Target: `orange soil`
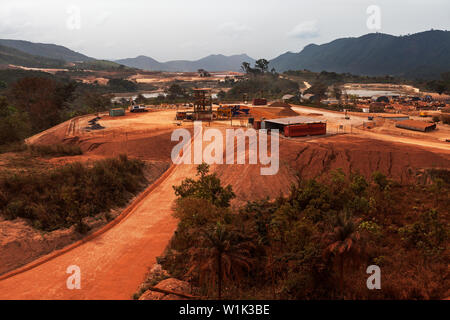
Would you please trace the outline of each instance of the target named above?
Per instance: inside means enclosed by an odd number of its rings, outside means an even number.
[[[0,281],[0,299],[129,299],[143,280],[149,266],[155,263],[155,259],[163,252],[176,227],[177,221],[171,215],[171,208],[175,196],[171,185],[178,183],[183,178],[194,174],[195,166],[182,165],[176,167],[173,173],[140,202],[124,219],[103,234],[29,270]],[[65,270],[71,265],[78,265],[81,270],[81,290],[67,290],[66,281],[69,275]]]
[[[380,171],[395,180],[404,183],[412,182],[423,168],[450,168],[450,152],[445,153],[438,150],[423,149],[402,144],[361,138],[349,134],[311,140],[294,140],[280,139],[280,165],[279,172],[272,176],[260,176],[260,165],[215,165],[214,169],[225,184],[231,184],[237,196],[236,204],[267,197],[272,199],[283,193],[287,193],[297,174],[305,178],[312,178],[340,168],[347,174],[351,172],[358,172],[368,178],[376,171]]]
[[[124,220],[97,237],[59,256],[25,272],[16,275],[0,282],[0,299],[128,299],[144,278],[148,267],[155,263],[156,257],[162,253],[176,227],[176,221],[170,214],[175,196],[171,185],[178,185],[184,178],[195,176],[195,165],[176,166],[172,174],[139,202],[133,204],[133,210]],[[280,170],[276,176],[260,176],[260,165],[215,165],[211,167],[220,176],[224,184],[231,184],[237,195],[237,202],[267,197],[272,198],[287,192],[297,170],[302,176],[309,177],[342,167],[345,172],[356,171],[368,176],[375,170],[379,170],[400,181],[411,181],[420,169],[433,167],[450,168],[450,151],[433,149],[386,141],[374,140],[352,135],[341,135],[332,137],[303,140],[280,139]],[[118,121],[105,121],[105,126],[116,124],[115,131],[108,129],[90,134],[80,134],[65,141],[79,144],[85,152],[79,159],[110,156],[124,153],[147,160],[169,160],[172,147],[175,143],[170,141],[170,134],[175,127],[166,121],[172,117],[170,113],[156,112],[135,118],[142,122],[137,128],[133,122],[124,121],[122,127]],[[80,266],[82,274],[82,290],[68,290],[66,286],[66,267],[74,264]],[[71,125],[66,123],[29,140],[41,143],[57,143]],[[164,127],[163,131],[154,131],[159,126]],[[142,131],[142,127],[149,127],[149,131]]]

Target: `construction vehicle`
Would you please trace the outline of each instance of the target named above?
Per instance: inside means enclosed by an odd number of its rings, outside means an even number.
[[[149,111],[144,107],[146,106],[140,105],[133,105],[132,107],[131,105],[130,112],[134,113],[147,112]]]
[[[350,118],[348,114],[347,115],[347,110],[345,110],[345,120],[350,120]]]
[[[224,117],[228,119],[232,117],[236,117],[245,116],[249,115],[250,109],[248,108],[242,107],[239,105],[222,105],[218,107],[217,112],[218,117]]]

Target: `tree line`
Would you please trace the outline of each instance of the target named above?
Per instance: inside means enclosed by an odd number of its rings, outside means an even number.
[[[209,165],[203,164],[198,167],[197,179],[188,178],[173,188],[177,197],[174,215],[179,219],[178,227],[164,255],[157,259],[172,276],[190,281],[192,285],[200,289],[202,295],[209,298],[250,299],[441,299],[446,293],[441,281],[447,274],[447,265],[444,254],[449,235],[447,207],[450,203],[446,194],[450,186],[448,171],[444,170],[431,174],[434,184],[430,186],[414,185],[400,185],[379,172],[374,172],[370,180],[358,174],[344,174],[342,170],[333,171],[322,179],[303,179],[299,176],[288,195],[272,200],[253,201],[241,206],[229,206],[235,195],[230,186],[223,186],[217,175],[209,172]],[[366,268],[371,265],[381,266],[383,272],[383,290],[369,291],[366,286],[367,275]],[[411,205],[412,197],[425,205],[419,209]],[[403,277],[404,273],[409,275],[407,282]],[[408,219],[408,215],[414,215],[415,219]]]
[[[79,83],[72,81],[62,81],[48,77],[44,78],[40,77],[24,77],[8,85],[0,94],[0,138],[3,145],[18,142],[31,135],[47,129],[73,117],[79,115],[98,112],[105,110],[110,106],[110,96],[92,86]]]

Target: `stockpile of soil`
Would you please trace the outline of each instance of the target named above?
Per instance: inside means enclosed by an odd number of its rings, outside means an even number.
[[[283,102],[275,102],[271,104],[270,103],[269,107],[287,108],[291,108],[291,105],[288,104]]]
[[[335,169],[342,168],[345,173],[358,172],[368,178],[376,171],[380,171],[387,176],[401,183],[413,182],[419,170],[425,168],[450,168],[450,154],[439,153],[408,145],[384,141],[360,138],[348,135],[319,140],[314,143],[299,143],[295,147],[293,143],[280,145],[280,159],[286,159],[292,168],[299,171],[302,176],[310,178]]]
[[[295,177],[297,173],[304,178],[313,178],[340,168],[347,174],[351,172],[358,172],[369,179],[374,171],[379,171],[391,178],[401,183],[415,182],[424,168],[450,168],[450,154],[433,152],[428,150],[403,144],[362,138],[347,135],[332,137],[311,142],[304,142],[285,140],[280,140],[279,171],[275,176],[261,176],[260,171],[261,165],[226,165],[214,166],[214,170],[222,180],[223,185],[231,184],[237,197],[233,202],[240,205],[248,200],[263,199],[267,197],[274,199],[281,193],[288,194],[291,183],[295,182]]]
[[[277,113],[281,111],[280,110],[279,108],[259,107],[257,108],[251,108],[250,113],[253,118],[258,119],[264,118],[269,119],[277,118],[278,117]]]
[[[71,120],[69,120],[49,129],[42,132],[31,137],[27,139],[27,142],[31,144],[56,144],[61,143],[61,142],[66,136],[67,131],[70,124]]]
[[[171,141],[172,130],[161,130],[160,132],[156,131],[150,134],[132,134],[126,135],[123,133],[117,133],[114,137],[110,135],[103,137],[100,135],[97,137],[83,140],[78,143],[87,156],[97,155],[95,156],[109,157],[116,156],[122,153],[126,153],[128,156],[144,160],[163,161],[170,161],[172,149],[179,141]]]
[[[277,114],[277,115],[281,117],[288,117],[299,116],[299,114],[291,109],[291,107],[286,107]]]

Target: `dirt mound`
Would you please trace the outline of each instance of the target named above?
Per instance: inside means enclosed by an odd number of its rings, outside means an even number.
[[[374,171],[380,171],[389,177],[402,183],[413,182],[419,169],[428,168],[450,168],[450,155],[438,153],[417,147],[384,141],[360,138],[349,135],[324,139],[318,140],[313,143],[298,143],[296,147],[294,143],[282,144],[280,148],[280,158],[287,160],[292,168],[299,171],[303,177],[313,177],[335,169],[342,168],[345,173],[358,172],[369,178]]]
[[[5,220],[0,217],[0,255],[1,259],[0,270],[0,275],[21,266],[55,250],[60,249],[84,237],[76,231],[74,226],[66,229],[62,229],[49,232],[43,232],[33,228],[27,220],[19,218],[11,221]],[[144,171],[144,175],[150,185],[155,181],[168,169],[169,165],[168,161],[147,162]],[[90,233],[94,232],[121,213],[121,209],[119,208],[109,211],[109,218],[103,213],[84,219],[84,221],[91,229]],[[135,199],[133,198],[130,203]]]
[[[291,108],[291,105],[288,104],[284,102],[273,102],[273,103],[268,106],[270,107],[274,107],[287,108]]]
[[[298,116],[299,114],[291,109],[291,107],[286,107],[277,114],[278,116],[285,117],[289,117]]]
[[[155,134],[148,136],[138,134],[134,135],[119,135],[113,138],[109,137],[104,138],[100,136],[98,138],[85,140],[80,142],[80,147],[90,155],[104,156],[106,157],[115,156],[121,153],[125,153],[131,157],[147,160],[155,160],[170,161],[172,149],[178,142],[171,141],[172,130],[165,130],[167,131],[156,132]]]
[[[61,143],[62,140],[66,137],[66,133],[69,127],[71,120],[69,120],[49,129],[42,132],[31,137],[27,139],[27,142],[33,144],[39,144],[43,145],[48,144],[54,144]]]
[[[282,193],[286,194],[289,190],[290,185],[294,182],[297,173],[304,178],[312,178],[340,168],[347,174],[351,172],[358,172],[369,179],[374,171],[379,171],[391,178],[402,183],[414,182],[419,175],[422,168],[450,168],[450,155],[435,152],[420,148],[398,143],[360,138],[350,135],[346,135],[306,142],[291,140],[280,140],[280,165],[279,172],[272,176],[260,176],[260,165],[217,165],[212,168],[222,180],[224,185],[231,184],[237,196],[233,204],[241,204],[249,200],[263,199],[267,197],[273,199]]]

